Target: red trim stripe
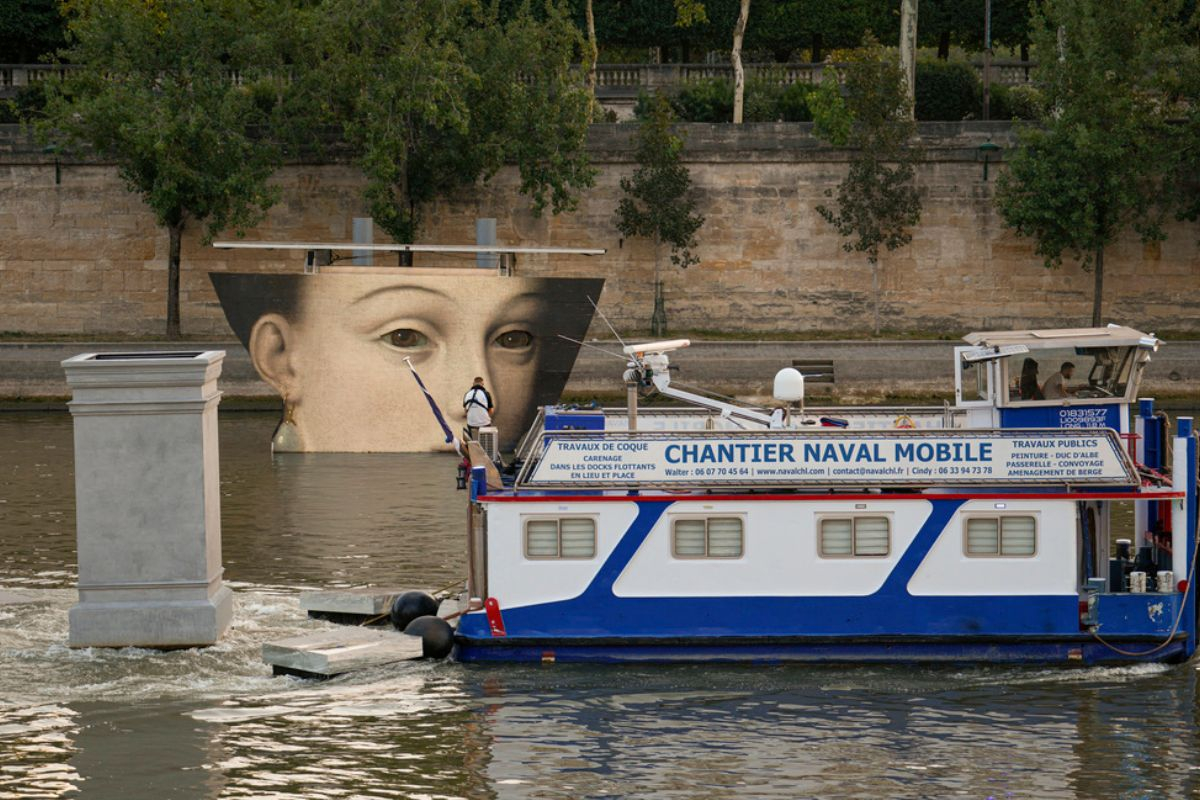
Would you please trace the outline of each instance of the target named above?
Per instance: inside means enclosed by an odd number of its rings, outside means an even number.
[[[1158,501],[1186,498],[1185,492],[1147,493],[1127,492],[1082,493],[1061,492],[1042,493],[995,493],[879,494],[661,494],[615,495],[548,495],[500,494],[479,496],[479,502],[625,502],[648,501],[699,502],[724,501],[807,501],[811,502],[830,501],[903,500],[914,501],[949,500],[1144,500]]]

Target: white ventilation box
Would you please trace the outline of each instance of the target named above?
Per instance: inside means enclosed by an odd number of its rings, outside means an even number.
[[[499,435],[498,428],[493,426],[481,427],[478,432],[478,441],[485,453],[494,461],[498,460],[500,456],[499,439]]]

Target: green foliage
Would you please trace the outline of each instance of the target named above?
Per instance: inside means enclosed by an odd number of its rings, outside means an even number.
[[[91,0],[78,4],[69,25],[73,40],[64,55],[79,68],[67,72],[64,79],[46,81],[47,115],[40,128],[44,138],[89,147],[115,161],[126,184],[143,198],[162,226],[180,226],[188,219],[205,222],[207,238],[229,227],[240,229],[257,223],[279,195],[266,181],[281,162],[282,148],[271,136],[271,112],[255,102],[252,87],[282,71],[282,59],[269,34],[286,10],[270,0],[249,3],[232,0],[158,0],[134,3],[123,0]],[[241,75],[241,83],[230,80],[233,72]]]
[[[810,108],[810,99],[816,88],[807,84],[795,83],[784,87],[780,91],[776,101],[777,118],[782,121],[813,121],[813,114]]]
[[[188,220],[203,223],[205,240],[228,228],[240,231],[259,222],[280,194],[267,180],[282,162],[284,147],[275,136],[278,104],[264,104],[255,85],[271,84],[282,97],[281,76],[286,74],[281,43],[290,7],[284,0],[145,0],[90,0],[73,4],[69,27],[72,40],[62,56],[78,67],[46,82],[46,117],[38,122],[41,136],[58,146],[85,146],[114,161],[128,188],[139,195],[170,233],[166,327],[169,337],[180,334],[179,303],[180,240]]]
[[[728,51],[739,8],[738,0],[681,0],[677,3],[663,0],[618,0],[614,2],[594,4],[597,35],[601,48],[641,48],[643,60],[646,48],[662,48],[667,61],[700,61],[702,52],[713,50]],[[889,40],[898,34],[898,19],[889,3],[866,3],[855,0],[754,0],[743,47],[750,52],[770,52],[776,60],[785,61],[817,43],[825,49],[855,45],[867,30],[874,30]],[[684,17],[677,10],[678,5],[703,6],[705,20],[688,19],[686,27],[678,24]],[[584,0],[570,0],[573,17],[582,29]]]
[[[683,140],[671,130],[673,116],[669,102],[662,94],[656,94],[651,111],[641,122],[636,138],[636,159],[638,166],[633,175],[620,181],[623,194],[617,208],[617,228],[626,237],[646,237],[671,246],[671,262],[683,268],[700,261],[693,251],[697,245],[696,235],[705,218],[695,213],[696,204],[689,172],[681,160]]]
[[[1035,86],[1029,85],[1008,86],[1000,84],[993,84],[991,88],[990,118],[994,120],[1024,120],[1029,121],[1041,119],[1047,112],[1044,100],[1040,92]]]
[[[1065,256],[1078,261],[1084,269],[1095,268],[1094,325],[1101,322],[1103,250],[1130,226],[1146,240],[1163,239],[1162,223],[1171,195],[1163,190],[1172,174],[1178,128],[1169,122],[1178,111],[1168,90],[1176,72],[1170,53],[1178,51],[1183,37],[1172,21],[1179,18],[1181,4],[1175,0],[1046,0],[1033,18],[1033,37],[1039,53],[1060,53],[1059,58],[1041,58],[1036,77],[1051,112],[1042,117],[1040,126],[1023,128],[1019,147],[998,182],[996,201],[1005,223],[1020,235],[1033,238],[1047,268],[1060,266]]]
[[[977,51],[984,50],[985,18],[985,0],[923,0],[920,4],[919,39],[921,45],[930,47],[951,44]],[[1029,25],[1030,3],[1019,0],[993,0],[991,10],[992,45],[1017,46],[1029,42]]]
[[[920,153],[912,144],[916,126],[907,117],[903,77],[899,65],[878,43],[868,39],[862,48],[853,52],[842,68],[843,90],[839,91],[836,77],[830,73],[812,100],[817,135],[838,146],[854,149],[848,175],[835,190],[826,190],[826,196],[835,198],[832,206],[818,205],[817,212],[848,240],[842,245],[847,252],[863,252],[871,264],[877,263],[881,246],[891,251],[911,242],[910,228],[919,222],[921,205],[915,182],[914,164]]]
[[[0,9],[0,61],[7,63],[46,63],[54,52],[65,44],[66,22],[59,12],[60,0],[1,0]]]
[[[734,87],[731,80],[720,78],[708,78],[690,82],[682,86],[670,101],[675,114],[679,119],[692,122],[705,122],[710,123],[729,122],[732,117]],[[651,97],[648,105],[643,107],[649,112],[644,117],[653,116],[657,95]]]
[[[779,79],[770,76],[763,78],[754,77],[746,81],[744,122],[811,121],[813,116],[809,108],[809,97],[815,88],[803,83],[783,85]],[[687,83],[667,99],[677,119],[688,122],[727,123],[732,119],[733,95],[733,81],[722,78],[706,78]],[[654,96],[643,92],[639,97],[633,113],[640,120],[652,115]]]
[[[676,26],[681,27],[688,27],[708,23],[708,18],[706,8],[703,0],[673,0],[676,12]]]
[[[327,0],[326,18],[338,21],[328,29],[324,60],[310,72],[324,80],[319,93],[334,99],[324,111],[330,121],[340,120],[345,137],[368,180],[366,199],[375,222],[399,242],[412,242],[419,228],[421,204],[491,177],[506,163],[515,162],[521,174],[521,192],[530,197],[535,214],[548,207],[555,213],[573,209],[580,190],[591,185],[595,174],[584,149],[590,100],[579,73],[570,68],[584,41],[558,1],[535,9],[526,1],[500,15],[498,5],[484,7],[470,0],[449,0],[438,4],[393,3],[382,0]]]
[[[47,102],[44,87],[40,83],[22,87],[13,98],[0,102],[0,124],[31,123],[43,116]]]
[[[954,121],[980,116],[982,100],[982,89],[973,67],[967,63],[944,61],[919,61],[916,65],[915,92],[915,113],[918,120]]]

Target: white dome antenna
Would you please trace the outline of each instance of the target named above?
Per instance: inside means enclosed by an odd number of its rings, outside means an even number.
[[[773,395],[776,400],[789,403],[802,403],[804,399],[804,377],[802,373],[794,368],[788,367],[778,371],[774,379]]]

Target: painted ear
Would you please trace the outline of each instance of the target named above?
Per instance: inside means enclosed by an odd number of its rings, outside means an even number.
[[[298,399],[299,389],[293,357],[294,342],[291,323],[280,314],[266,314],[257,320],[251,331],[249,339],[249,352],[252,362],[260,376],[282,396],[293,403]]]

